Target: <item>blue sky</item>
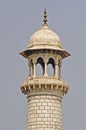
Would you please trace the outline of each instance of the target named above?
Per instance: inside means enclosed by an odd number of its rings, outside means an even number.
[[[21,82],[27,78],[28,72],[27,61],[19,55],[19,52],[26,48],[30,37],[33,33],[35,31],[42,25],[43,13],[44,8],[48,9],[47,10],[48,16],[48,26],[58,34],[65,49],[69,51],[72,55],[68,58],[63,61],[63,69],[62,71],[64,80],[68,81],[70,88],[68,95],[65,96],[63,100],[63,126],[64,130],[71,130],[75,129],[80,130],[85,130],[86,126],[86,93],[85,95],[86,89],[86,57],[85,59],[86,53],[86,13],[86,0],[67,0],[63,1],[55,0],[54,1],[46,0],[41,1],[39,0],[15,0],[11,0],[5,1],[7,0],[1,0],[0,3],[0,78],[1,76],[0,85],[0,129],[5,130],[17,130],[21,129],[22,130],[26,129],[26,122],[27,104],[27,100],[25,96],[21,94],[20,90],[20,86]]]

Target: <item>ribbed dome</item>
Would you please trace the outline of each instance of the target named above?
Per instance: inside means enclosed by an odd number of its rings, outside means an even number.
[[[30,37],[29,44],[28,45],[28,49],[47,49],[45,48],[50,49],[59,49],[57,48],[62,49],[62,45],[61,45],[59,36],[54,32],[46,25],[43,26]]]

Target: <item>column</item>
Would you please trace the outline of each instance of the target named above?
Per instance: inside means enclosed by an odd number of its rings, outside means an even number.
[[[55,64],[55,71],[54,69],[55,73],[55,77],[58,77],[58,64]]]
[[[31,75],[31,65],[28,60],[28,77],[32,76]]]
[[[32,66],[28,65],[28,70],[29,70],[28,75],[30,78],[31,74],[31,67]]]
[[[36,63],[33,63],[33,75],[35,78],[36,74]]]
[[[59,67],[59,77],[61,80],[62,76],[61,71],[62,62],[60,61],[58,65]]]
[[[33,59],[33,75],[35,78],[36,74],[36,61],[37,63],[36,59]]]
[[[46,58],[44,61],[44,76],[48,76],[47,71],[47,64],[48,60]]]
[[[59,66],[59,78],[63,77],[61,75],[61,66]]]

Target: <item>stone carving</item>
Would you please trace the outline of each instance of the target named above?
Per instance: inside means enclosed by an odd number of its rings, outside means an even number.
[[[53,91],[53,94],[57,95],[58,93],[63,95],[67,93],[68,91],[68,87],[69,89],[67,82],[65,82],[61,80],[54,78],[56,79],[52,78],[48,78],[41,77],[37,78],[30,78],[25,81],[21,84],[21,89],[22,93],[26,94],[29,93],[29,94],[33,92],[35,92],[36,95],[36,92],[43,92],[52,93]]]

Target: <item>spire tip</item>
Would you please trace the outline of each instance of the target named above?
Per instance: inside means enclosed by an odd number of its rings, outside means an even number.
[[[47,12],[45,7],[43,16],[44,18],[43,20],[44,24],[42,25],[47,25]]]

